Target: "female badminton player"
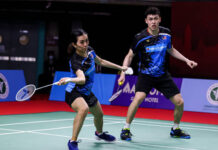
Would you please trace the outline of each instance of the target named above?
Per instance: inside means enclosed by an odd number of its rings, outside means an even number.
[[[68,84],[66,88],[65,102],[77,113],[73,123],[73,130],[72,137],[68,143],[69,150],[78,150],[78,142],[77,138],[81,129],[86,116],[88,112],[92,113],[94,117],[94,124],[96,128],[95,135],[97,140],[104,140],[110,142],[114,141],[117,139],[111,135],[106,132],[103,132],[103,112],[100,104],[98,100],[95,96],[91,91],[92,86],[93,86],[95,70],[95,63],[102,66],[110,68],[117,69],[121,71],[126,71],[127,67],[117,65],[113,63],[103,59],[97,56],[93,48],[89,46],[89,42],[88,35],[83,29],[78,29],[73,31],[71,38],[71,42],[68,49],[73,52],[72,56],[69,62],[72,77],[66,77],[60,79],[58,84],[61,85]]]

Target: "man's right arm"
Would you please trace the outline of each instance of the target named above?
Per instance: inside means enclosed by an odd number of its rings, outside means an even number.
[[[123,62],[123,66],[129,67],[131,63],[134,56],[133,50],[130,48],[128,53],[125,57]],[[120,78],[118,79],[118,83],[121,82],[123,83],[125,80],[125,72],[122,71],[120,75]]]

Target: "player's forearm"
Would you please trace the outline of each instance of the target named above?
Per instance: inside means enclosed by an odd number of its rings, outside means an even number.
[[[174,48],[172,48],[170,52],[171,56],[173,56],[173,57],[182,61],[187,62],[190,60],[183,55],[177,50]]]
[[[69,78],[71,79],[67,81],[71,82],[82,85],[85,84],[86,81],[85,78],[77,77],[73,78]]]
[[[85,77],[79,77],[81,76],[73,78],[68,77],[64,77],[60,79],[58,85],[64,85],[70,82],[71,82],[81,85],[85,84],[86,80],[85,81]]]
[[[132,58],[128,55],[127,55],[124,60],[123,62],[123,66],[125,66],[129,67],[132,61]]]
[[[133,57],[133,56],[128,53],[125,57],[123,62],[123,66],[129,67],[132,61]],[[121,75],[122,76],[126,75],[125,74],[122,70]]]
[[[101,58],[100,65],[108,68],[110,68],[120,70],[122,70],[122,67],[119,65],[113,63],[109,61],[102,59]]]

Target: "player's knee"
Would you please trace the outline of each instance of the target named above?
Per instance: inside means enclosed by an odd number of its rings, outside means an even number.
[[[99,118],[103,118],[103,112],[101,112],[97,114],[98,119]]]
[[[183,107],[184,105],[184,100],[182,98],[178,98],[175,104],[177,107]]]
[[[89,111],[89,107],[83,107],[79,109],[78,113],[85,114],[87,114]]]
[[[143,102],[144,98],[136,98],[132,101],[134,102],[138,105],[139,105]]]

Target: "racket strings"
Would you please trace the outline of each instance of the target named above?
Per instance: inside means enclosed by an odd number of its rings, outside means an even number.
[[[34,94],[36,89],[35,85],[31,85],[33,84],[29,85],[28,85],[19,90],[17,94],[16,95],[16,100],[19,101],[23,101],[28,99]]]

